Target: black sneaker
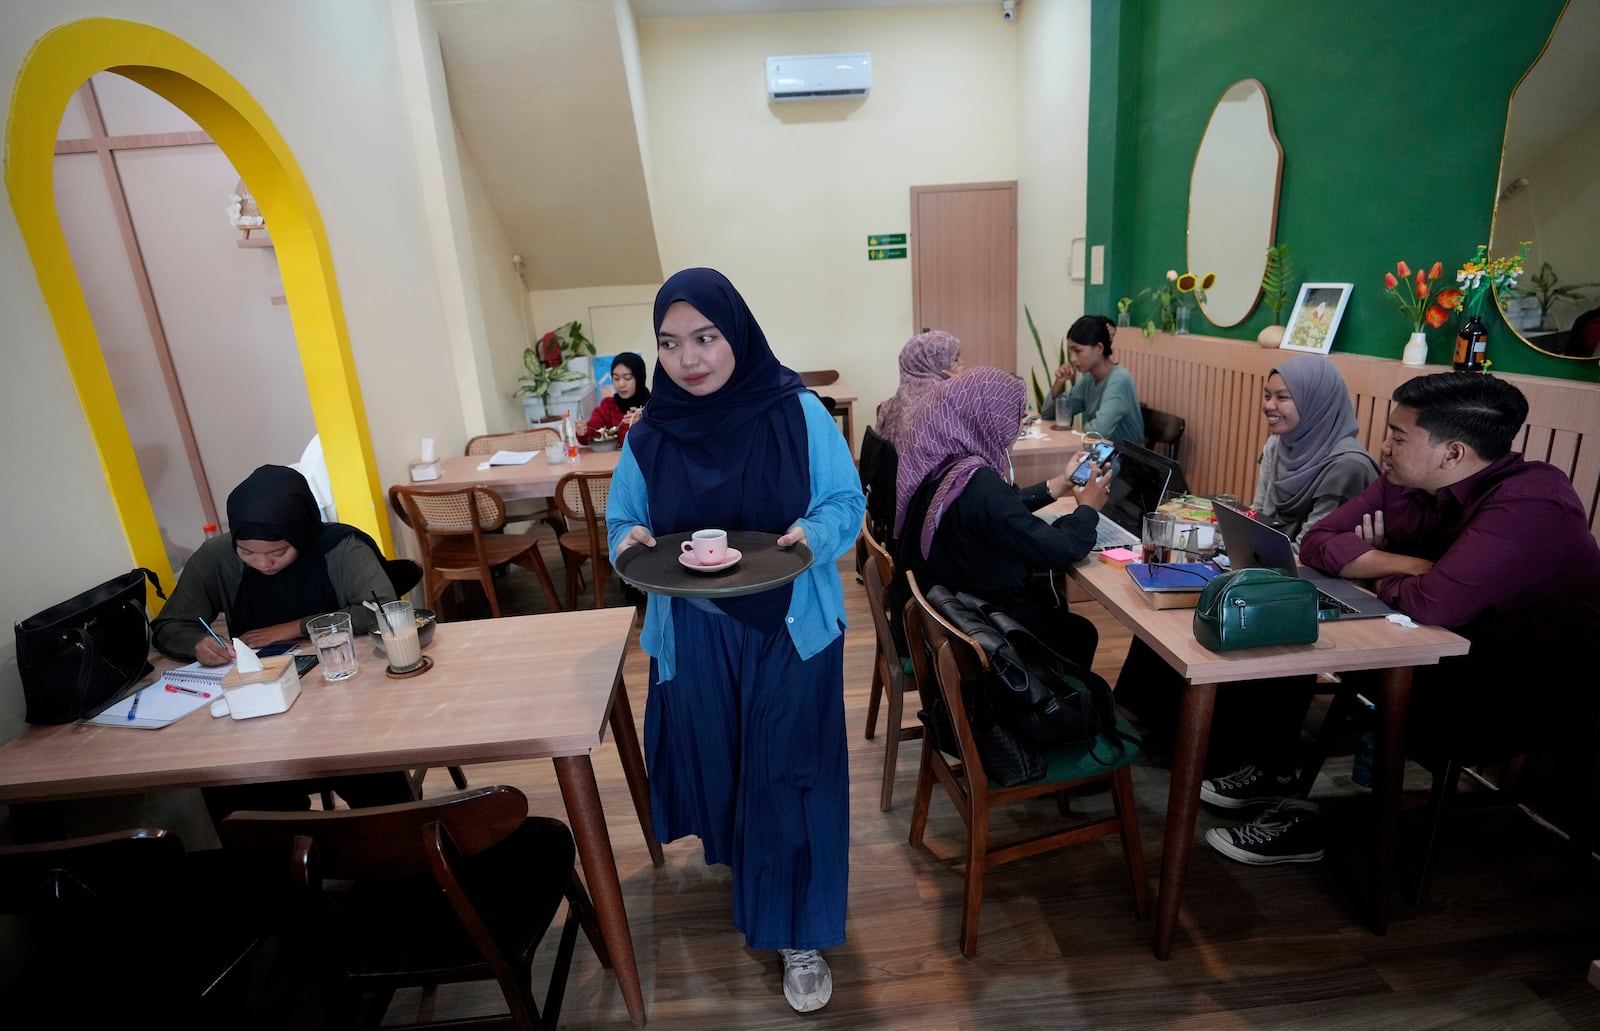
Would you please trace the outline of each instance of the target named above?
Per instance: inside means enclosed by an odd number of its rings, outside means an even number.
[[[1253,805],[1276,803],[1290,796],[1295,782],[1294,776],[1275,776],[1254,765],[1247,765],[1227,775],[1203,780],[1199,796],[1203,802],[1225,808],[1241,808]]]
[[[1253,865],[1269,865],[1287,862],[1314,862],[1323,858],[1324,852],[1319,812],[1314,803],[1299,799],[1286,799],[1261,814],[1251,823],[1229,828],[1214,828],[1206,832],[1206,841],[1215,850],[1231,860]]]

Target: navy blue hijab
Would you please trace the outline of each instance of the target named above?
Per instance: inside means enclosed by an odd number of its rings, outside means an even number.
[[[691,268],[676,273],[661,287],[654,304],[654,325],[658,333],[668,308],[684,300],[716,326],[731,347],[736,365],[728,382],[714,394],[696,398],[673,381],[657,360],[648,414],[626,436],[645,481],[653,533],[664,534],[707,528],[784,533],[808,511],[811,491],[807,432],[799,395],[805,389],[798,374],[780,364],[745,301],[725,276],[709,268]],[[728,614],[768,631],[781,627],[790,600],[789,586],[774,591],[718,603]]]

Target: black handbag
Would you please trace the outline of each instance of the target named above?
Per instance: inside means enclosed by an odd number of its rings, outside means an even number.
[[[151,641],[145,587],[147,580],[161,598],[166,599],[155,572],[139,567],[15,624],[16,652],[26,707],[25,720],[31,724],[63,724],[97,715],[153,669],[147,660]]]
[[[1213,651],[1222,652],[1253,647],[1315,643],[1319,635],[1319,595],[1313,583],[1276,569],[1247,568],[1212,578],[1203,589],[1192,621],[1197,642]]]
[[[927,592],[928,604],[984,651],[989,668],[981,690],[971,692],[964,700],[977,748],[989,777],[1005,787],[1038,781],[1046,775],[1050,751],[1065,746],[1093,742],[1103,734],[1116,742],[1119,757],[1125,748],[1115,725],[1114,702],[1109,685],[1096,674],[1059,655],[1025,627],[981,598],[935,586]],[[936,727],[931,730],[941,749],[956,754],[939,741],[945,729]],[[1108,764],[1116,760],[1091,754],[1098,761]],[[943,717],[941,705],[933,716]]]

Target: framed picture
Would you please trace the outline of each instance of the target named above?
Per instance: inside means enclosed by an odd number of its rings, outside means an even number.
[[[1324,354],[1329,353],[1332,342],[1353,288],[1351,283],[1305,283],[1301,287],[1280,345],[1281,348]]]

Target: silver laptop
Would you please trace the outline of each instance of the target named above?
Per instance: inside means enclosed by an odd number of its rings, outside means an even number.
[[[1289,573],[1313,583],[1322,597],[1324,608],[1337,609],[1339,619],[1383,618],[1397,611],[1349,581],[1297,564],[1291,539],[1281,531],[1224,505],[1214,505],[1213,509],[1224,541],[1230,569],[1269,568]]]
[[[1144,514],[1156,510],[1168,493],[1187,491],[1186,478],[1177,462],[1140,446],[1120,443],[1112,462],[1116,474],[1111,483],[1110,497],[1098,516],[1094,551],[1123,547],[1137,550],[1140,546]]]

